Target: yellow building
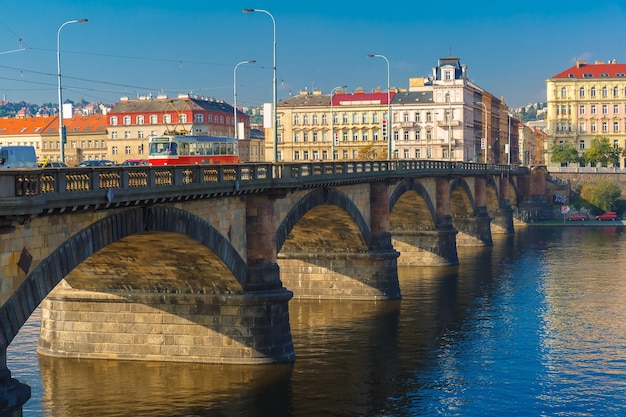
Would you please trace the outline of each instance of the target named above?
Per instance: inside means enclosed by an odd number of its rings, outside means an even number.
[[[626,64],[617,64],[614,59],[608,63],[598,62],[591,64],[582,61],[558,74],[546,80],[547,92],[547,128],[548,142],[546,160],[549,168],[559,166],[551,161],[552,149],[567,142],[581,153],[590,147],[594,138],[601,136],[608,138],[615,146],[626,148]]]
[[[441,58],[429,78],[410,78],[408,91],[395,88],[382,92],[378,89],[373,92],[356,89],[352,94],[337,88],[330,94],[323,94],[320,90],[302,91],[296,96],[280,101],[277,107],[278,131],[277,161],[320,160],[350,160],[375,158],[388,159],[389,145],[384,129],[391,139],[391,157],[395,159],[429,159],[471,162],[507,163],[510,148],[512,165],[519,163],[519,153],[517,120],[509,116],[508,109],[503,100],[495,97],[469,81],[466,67],[455,57]],[[274,161],[274,129],[268,127],[265,136],[265,161]],[[391,124],[386,126],[387,113],[391,113]],[[272,112],[266,109],[266,116]]]

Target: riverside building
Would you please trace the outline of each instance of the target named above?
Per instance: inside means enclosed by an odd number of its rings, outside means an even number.
[[[582,61],[546,80],[547,94],[547,127],[548,143],[545,160],[549,167],[556,167],[560,165],[551,162],[552,149],[557,146],[562,146],[567,143],[574,147],[581,154],[590,147],[593,139],[599,136],[608,138],[612,144],[626,149],[626,64],[618,64],[614,59],[607,63],[598,61],[592,64]],[[622,156],[621,166],[624,166],[624,160]]]
[[[323,94],[320,90],[300,91],[298,95],[279,101],[277,108],[278,130],[278,161],[387,159],[389,137],[392,141],[392,159],[430,159],[472,162],[505,163],[509,161],[513,164],[519,163],[520,156],[518,120],[510,116],[504,100],[494,96],[471,82],[467,75],[467,67],[456,57],[441,58],[429,77],[410,78],[408,89],[393,88],[388,92],[377,89],[369,93],[358,87],[351,93],[339,88],[332,94]],[[273,158],[273,127],[268,127],[265,136],[265,158],[270,162]],[[390,127],[385,125],[389,106],[391,110]]]

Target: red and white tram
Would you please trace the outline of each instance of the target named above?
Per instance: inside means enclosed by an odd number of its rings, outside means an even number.
[[[206,136],[164,135],[149,138],[149,153],[148,160],[150,165],[174,165],[197,164],[233,164],[239,162],[238,153],[238,143],[237,139],[228,137]]]

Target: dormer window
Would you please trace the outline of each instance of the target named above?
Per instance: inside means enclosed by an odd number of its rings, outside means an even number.
[[[445,71],[444,72],[444,76],[446,81],[452,80],[452,72],[453,71],[447,70]]]

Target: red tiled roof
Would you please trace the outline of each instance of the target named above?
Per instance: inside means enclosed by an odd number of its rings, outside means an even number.
[[[608,63],[601,63],[589,64],[581,62],[552,77],[553,78],[596,78],[600,79],[605,78],[626,78],[626,64]]]
[[[22,134],[26,135],[39,134],[43,133],[50,124],[58,119],[55,117],[20,117],[18,118],[14,117],[12,118],[0,118],[0,135],[13,135]]]

